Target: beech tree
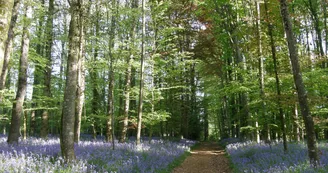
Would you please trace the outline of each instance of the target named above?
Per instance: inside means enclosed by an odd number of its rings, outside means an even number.
[[[11,120],[10,129],[7,142],[9,143],[7,144],[18,144],[20,133],[21,118],[24,112],[23,109],[24,100],[26,95],[27,81],[28,56],[29,50],[30,39],[29,32],[30,21],[27,17],[27,9],[28,5],[26,3],[25,11],[25,15],[23,31],[21,45],[21,54],[19,64],[19,73],[18,84],[18,88],[16,96],[15,101],[13,104],[13,108]]]
[[[3,59],[3,63],[1,71],[0,80],[0,90],[2,90],[4,89],[9,67],[8,67],[12,50],[13,44],[13,40],[15,36],[14,29],[16,25],[19,11],[19,7],[21,3],[21,0],[14,0],[14,3],[11,14],[10,26],[9,26],[7,39],[6,39],[4,52]],[[7,9],[10,10],[11,8]],[[5,31],[4,33],[6,33]]]
[[[70,9],[71,19],[69,27],[69,49],[67,63],[67,69],[66,84],[64,92],[64,98],[62,111],[61,126],[61,138],[60,140],[62,156],[67,162],[71,161],[75,159],[74,146],[74,133],[75,111],[75,107],[76,103],[75,103],[77,87],[77,82],[78,66],[80,47],[80,29],[81,25],[79,25],[80,17],[80,12],[82,8],[83,1],[77,0],[70,1]]]
[[[0,29],[1,33],[7,33],[10,25],[11,14],[13,5],[14,4],[14,0],[9,0],[7,1],[1,1],[0,6],[1,11],[0,14],[1,21],[0,22]],[[0,71],[2,71],[2,65],[4,57],[5,45],[6,40],[8,35],[6,34],[1,34],[0,39]]]
[[[295,39],[293,32],[293,26],[291,22],[287,2],[286,0],[280,0],[281,15],[284,23],[284,28],[287,36],[287,40],[289,52],[289,55],[292,67],[295,86],[297,91],[298,99],[301,111],[305,125],[307,137],[308,152],[311,164],[317,165],[319,160],[317,144],[316,143],[316,139],[313,119],[310,112],[307,95],[302,77],[302,73],[300,68],[298,55],[296,46]]]

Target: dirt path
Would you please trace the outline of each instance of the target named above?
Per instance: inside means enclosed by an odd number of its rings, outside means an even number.
[[[230,173],[232,172],[230,168],[229,167],[229,162],[227,158],[226,158],[224,154],[225,154],[224,150],[216,143],[212,142],[202,142],[198,148],[191,151],[191,155],[187,157],[181,165],[173,170],[173,173]]]

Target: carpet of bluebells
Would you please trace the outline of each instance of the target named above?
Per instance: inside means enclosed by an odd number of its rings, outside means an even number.
[[[5,136],[0,136],[0,172],[9,172],[15,173],[24,172],[28,173],[43,172],[51,173],[55,172],[76,173],[81,173],[86,172],[90,173],[101,172],[115,172],[119,173],[136,172],[144,173],[159,172],[166,169],[173,161],[183,155],[194,143],[193,141],[184,140],[179,142],[172,142],[160,140],[154,140],[149,144],[147,140],[137,147],[134,141],[123,143],[115,143],[115,150],[112,150],[112,145],[102,140],[96,140],[92,141],[88,140],[82,141],[74,147],[77,159],[74,163],[67,165],[63,165],[63,160],[60,156],[60,142],[58,138],[49,138],[48,140],[44,140],[36,138],[29,138],[26,140],[20,140],[19,145],[17,146],[11,146],[6,143],[7,137]]]
[[[285,154],[283,150],[283,145],[281,142],[277,142],[269,144],[264,143],[244,142],[236,142],[235,143],[236,139],[229,139],[224,141],[224,143],[232,143],[227,145],[226,146],[226,150],[231,160],[232,164],[234,168],[234,172],[251,173],[311,173],[320,172],[324,173],[328,172],[328,142],[322,142],[318,144],[320,156],[320,165],[316,168],[310,165],[308,157],[307,148],[306,144],[302,143],[288,143],[288,152]]]

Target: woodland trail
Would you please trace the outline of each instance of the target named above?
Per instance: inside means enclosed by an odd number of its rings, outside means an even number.
[[[173,170],[173,173],[230,173],[232,172],[229,166],[229,163],[228,158],[226,158],[224,149],[217,144],[219,143],[211,142],[201,142],[199,146],[191,151],[191,155],[187,157],[181,165]]]

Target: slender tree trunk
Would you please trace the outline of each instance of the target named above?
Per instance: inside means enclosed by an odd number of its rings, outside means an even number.
[[[61,138],[60,142],[62,155],[66,162],[69,162],[75,159],[74,146],[74,133],[75,111],[75,102],[76,98],[77,82],[78,66],[80,39],[79,40],[80,35],[79,28],[79,16],[81,8],[81,1],[75,0],[70,0],[70,6],[71,18],[69,30],[69,51],[67,63],[67,71],[66,84],[64,94],[64,98],[62,111],[63,111],[62,115],[61,124]]]
[[[275,41],[273,35],[273,26],[272,21],[270,21],[268,9],[268,4],[267,0],[264,1],[265,8],[265,12],[267,20],[268,28],[268,32],[270,40],[271,51],[273,59],[274,64],[274,68],[276,83],[276,89],[278,98],[277,102],[279,109],[279,115],[281,123],[281,128],[283,135],[283,140],[284,150],[286,153],[288,149],[287,144],[287,138],[285,124],[285,119],[282,107],[281,106],[281,101],[280,103],[281,96],[280,81],[278,73],[278,69],[276,52],[276,48]]]
[[[293,132],[294,140],[298,142],[300,141],[300,130],[299,126],[300,127],[298,115],[297,103],[295,103],[295,106],[292,111],[293,117]]]
[[[262,44],[261,29],[260,18],[261,20],[260,9],[260,2],[258,1],[256,1],[256,6],[257,19],[256,21],[257,31],[258,53],[257,51],[258,55],[259,75],[259,82],[260,90],[261,104],[262,110],[260,111],[262,116],[264,119],[264,132],[265,132],[264,136],[264,140],[266,140],[266,142],[269,138],[269,134],[268,136],[269,129],[268,122],[265,112],[265,104],[264,81],[264,67],[262,51]],[[259,129],[256,129],[257,139],[258,144],[260,141],[259,133]],[[258,124],[258,122],[255,123]]]
[[[285,32],[286,32],[289,51],[290,59],[292,66],[294,81],[298,95],[299,105],[300,103],[301,112],[305,125],[307,138],[308,152],[311,164],[315,166],[317,165],[319,160],[318,151],[315,134],[313,118],[312,118],[308,104],[307,97],[307,93],[304,86],[302,75],[298,58],[297,50],[296,45],[295,38],[293,34],[293,29],[288,10],[287,0],[280,0],[281,15],[283,20]]]
[[[110,64],[109,71],[108,100],[108,107],[107,128],[107,132],[106,137],[108,142],[112,141],[112,147],[113,151],[115,149],[115,145],[114,122],[114,89],[115,83],[114,64],[114,56],[112,52],[114,49],[115,44],[114,44],[116,25],[116,19],[118,14],[118,10],[119,1],[117,0],[113,0],[112,3],[112,7],[113,11],[115,8],[115,13],[114,11],[112,12],[110,32],[109,35],[110,35],[109,42],[110,43],[109,48],[109,52]],[[109,13],[107,13],[107,19],[109,22]]]
[[[327,0],[322,0],[322,8],[324,20],[325,37],[325,43],[326,43],[325,45],[326,49],[325,53],[327,56],[328,52],[328,29],[327,25],[328,21],[327,20],[328,16],[327,13],[327,4],[328,4]],[[326,63],[326,68],[328,65],[326,61]]]
[[[11,122],[9,134],[7,142],[9,143],[7,144],[18,144],[18,142],[20,134],[20,130],[21,116],[23,113],[23,106],[26,93],[27,83],[27,74],[28,62],[29,42],[30,42],[29,37],[29,24],[26,20],[26,23],[24,23],[22,39],[21,46],[21,55],[19,65],[19,73],[18,84],[18,88],[15,101],[13,104],[13,106]],[[25,9],[25,17],[27,17],[26,13],[27,9]]]
[[[142,0],[142,36],[141,55],[141,61],[140,78],[140,82],[139,97],[138,116],[137,136],[136,143],[138,146],[141,142],[141,139],[140,141],[141,135],[142,121],[143,95],[144,76],[144,67],[145,49],[145,35],[146,30],[145,11],[145,0]]]
[[[0,77],[0,90],[3,90],[5,86],[6,79],[9,67],[9,62],[12,50],[13,42],[13,38],[15,37],[14,30],[15,27],[17,22],[17,19],[19,11],[18,11],[21,1],[22,0],[14,0],[14,4],[12,9],[12,13],[11,20],[8,32],[7,39],[5,45],[5,46],[2,69]],[[1,36],[3,34],[2,32]]]
[[[123,117],[123,124],[121,133],[120,142],[124,142],[126,140],[126,136],[128,128],[128,117],[129,113],[130,97],[131,79],[131,62],[133,54],[127,58],[127,66],[128,66],[126,71],[125,84],[124,100]]]
[[[74,142],[77,143],[80,141],[81,120],[82,119],[83,107],[85,100],[85,64],[85,59],[84,54],[85,48],[84,50],[85,42],[85,37],[84,39],[85,31],[84,26],[85,22],[84,18],[84,14],[83,10],[80,10],[79,19],[80,30],[79,33],[79,54],[78,67],[78,71],[77,86],[78,84],[76,95],[76,104],[74,128]]]
[[[0,73],[2,70],[3,61],[4,57],[5,49],[5,44],[8,36],[8,32],[11,20],[12,11],[14,3],[14,0],[8,0],[4,1],[1,1],[0,4],[0,33],[2,33],[0,36]]]

